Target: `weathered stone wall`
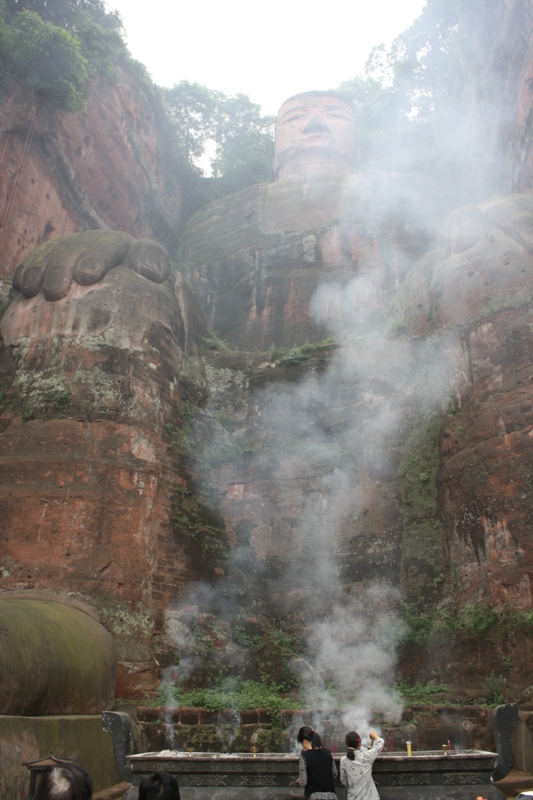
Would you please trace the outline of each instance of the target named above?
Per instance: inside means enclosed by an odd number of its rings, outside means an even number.
[[[51,750],[57,758],[78,758],[77,763],[88,771],[92,778],[95,792],[121,782],[121,778],[114,765],[111,737],[103,731],[101,714],[88,716],[74,715],[32,717],[28,716],[0,716],[0,758],[2,765],[0,776],[0,792],[2,796],[11,800],[23,800],[28,797],[30,772],[22,765],[22,761],[31,761],[48,756]]]
[[[533,125],[532,102],[533,54],[533,3],[529,0],[503,0],[508,8],[506,24],[502,32],[507,58],[503,65],[497,53],[494,68],[503,72],[502,104],[499,116],[502,125],[501,138],[498,143],[507,154],[507,183],[505,187],[508,191],[531,192],[533,188]]]
[[[533,257],[509,237],[499,231],[492,231],[490,238],[458,255],[435,254],[434,270],[426,272],[424,264],[419,265],[407,282],[403,294],[411,315],[407,322],[408,330],[443,335],[436,355],[440,359],[450,392],[441,430],[440,448],[441,466],[438,478],[439,514],[446,533],[447,556],[454,564],[454,581],[462,603],[482,597],[495,606],[512,606],[517,609],[530,610],[533,603],[529,580],[531,557],[529,529],[529,491],[532,450],[530,443],[532,393],[530,383],[530,295],[532,287]]]
[[[323,321],[313,320],[309,303],[319,283],[346,283],[355,276],[367,276],[380,287],[369,301],[378,315],[414,260],[424,252],[440,221],[438,188],[420,176],[389,174],[370,171],[359,175],[320,176],[304,181],[285,181],[268,185],[257,185],[204,207],[188,223],[178,254],[178,266],[189,278],[198,295],[208,325],[232,345],[243,350],[266,350],[272,344],[289,346],[319,340],[325,336],[327,318],[335,319],[340,310],[341,298],[332,299],[330,308],[323,312]]]
[[[238,713],[228,710],[217,712],[196,708],[172,709],[140,706],[137,711],[137,721],[149,744],[149,748],[156,751],[170,748],[185,750],[187,746],[194,746],[195,751],[224,752],[229,745],[232,752],[250,752],[254,742],[261,752],[293,752],[297,730],[302,725],[317,725],[316,720],[320,718],[320,731],[323,741],[336,753],[345,753],[345,727],[342,721],[343,710],[337,709],[309,711],[303,710],[283,710],[279,719],[274,719],[266,709],[252,709]],[[495,744],[492,726],[492,712],[481,706],[434,705],[413,704],[404,710],[398,725],[391,725],[376,714],[372,724],[380,725],[387,750],[405,751],[405,740],[412,740],[414,750],[439,750],[449,739],[454,746],[469,749],[480,749],[495,752]]]
[[[172,433],[183,427],[183,407],[201,400],[205,385],[199,351],[203,323],[194,314],[194,303],[182,285],[179,303],[170,284],[155,285],[124,267],[113,270],[103,282],[91,287],[77,286],[65,300],[48,304],[41,295],[28,301],[20,295],[10,306],[2,322],[4,345],[2,356],[3,381],[1,483],[2,588],[7,589],[45,589],[68,591],[98,607],[103,622],[117,642],[119,661],[117,691],[119,695],[149,691],[157,681],[157,654],[162,612],[170,598],[197,574],[173,528],[173,489],[180,480],[181,457],[168,451]]]
[[[419,606],[418,613],[432,639],[421,648],[410,650],[404,662],[406,672],[436,678],[462,675],[465,686],[474,686],[481,676],[506,696],[526,700],[532,691],[525,677],[532,646],[531,537],[530,528],[532,445],[531,339],[530,330],[533,256],[504,232],[490,227],[479,242],[459,253],[438,250],[418,264],[406,281],[396,305],[405,330],[433,341],[435,360],[440,364],[445,390],[440,414],[434,507],[442,532],[442,569],[439,603],[428,618]],[[420,625],[418,643],[425,639]],[[411,620],[417,625],[416,612]]]
[[[150,87],[142,84],[127,68],[118,70],[119,80],[113,84],[96,78],[90,85],[86,111],[81,114],[52,109],[40,103],[31,92],[16,87],[5,97],[0,108],[0,273],[9,278],[23,258],[42,242],[66,234],[88,229],[118,229],[137,237],[146,236],[154,238],[174,253],[178,234],[185,220],[186,195],[190,178],[187,168],[177,152],[173,134],[163,112],[161,102]]]

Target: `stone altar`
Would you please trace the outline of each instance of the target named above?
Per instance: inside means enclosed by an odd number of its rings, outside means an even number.
[[[241,753],[227,754],[169,752],[136,754],[128,757],[134,785],[138,785],[144,774],[162,769],[175,775],[185,800],[268,800],[270,795],[280,791],[302,793],[296,782],[298,771],[298,756],[270,753],[247,754]],[[497,754],[483,751],[446,754],[437,751],[414,752],[410,758],[404,753],[381,753],[375,761],[373,775],[381,800],[437,800],[442,797],[448,800],[474,800],[480,793],[488,800],[502,800],[503,794],[493,786],[491,777]],[[346,791],[337,780],[337,794],[340,800],[346,800]],[[334,756],[338,766],[339,756]]]

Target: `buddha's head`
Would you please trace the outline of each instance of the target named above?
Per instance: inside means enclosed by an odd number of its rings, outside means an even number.
[[[295,95],[284,102],[277,115],[274,166],[275,180],[318,174],[350,173],[355,171],[359,154],[356,137],[355,115],[352,107],[348,101],[333,93],[316,91]]]

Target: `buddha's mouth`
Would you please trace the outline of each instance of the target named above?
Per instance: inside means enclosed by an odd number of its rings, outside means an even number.
[[[303,144],[311,143],[312,144],[319,142],[320,143],[325,143],[330,144],[334,142],[334,138],[330,135],[326,134],[312,134],[306,136],[302,141]]]

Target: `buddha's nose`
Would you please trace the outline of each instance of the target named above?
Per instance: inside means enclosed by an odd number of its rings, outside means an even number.
[[[307,123],[307,124],[303,130],[303,134],[320,133],[324,132],[329,134],[330,130],[324,119],[316,115]]]

